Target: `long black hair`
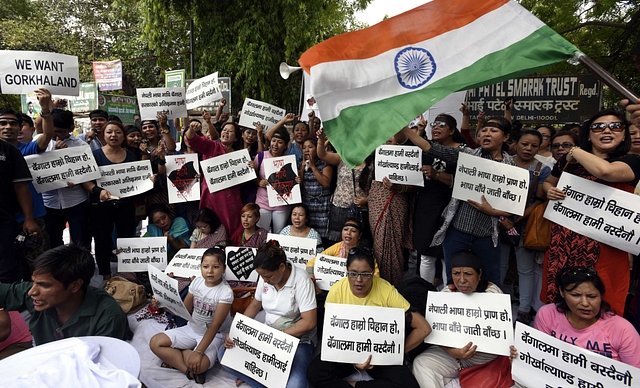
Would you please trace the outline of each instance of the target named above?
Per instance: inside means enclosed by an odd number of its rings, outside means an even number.
[[[277,241],[273,240],[269,240],[259,248],[253,262],[255,269],[263,269],[267,271],[275,271],[280,268],[281,263],[287,265],[287,261],[286,254]]]
[[[622,113],[612,109],[606,109],[597,113],[584,123],[580,131],[580,148],[591,153],[593,148],[591,141],[588,139],[591,131],[591,125],[598,119],[604,116],[614,116],[623,123],[625,136],[623,141],[613,151],[608,154],[608,157],[619,157],[628,153],[631,148],[631,141],[628,122]]]
[[[569,266],[561,269],[556,275],[555,282],[558,289],[568,293],[584,283],[590,283],[599,291],[601,298],[600,310],[597,315],[598,320],[603,314],[612,315],[616,313],[609,303],[604,300],[605,289],[604,284],[595,270],[587,267]],[[565,314],[570,310],[566,301],[559,292],[555,297],[556,308],[558,312]]]

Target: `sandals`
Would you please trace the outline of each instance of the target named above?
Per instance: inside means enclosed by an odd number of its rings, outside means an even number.
[[[188,368],[185,373],[185,376],[190,380],[194,380],[196,383],[200,384],[204,384],[206,381],[206,375],[207,371],[197,374],[193,374]]]

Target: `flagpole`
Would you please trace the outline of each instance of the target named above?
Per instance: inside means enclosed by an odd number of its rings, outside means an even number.
[[[585,54],[580,52],[576,56],[577,62],[593,72],[601,81],[610,87],[619,95],[624,98],[629,99],[631,103],[635,103],[640,98],[617,79]]]

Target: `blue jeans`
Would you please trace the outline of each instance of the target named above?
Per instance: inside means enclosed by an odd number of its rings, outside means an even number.
[[[312,360],[313,348],[313,344],[299,344],[294,356],[290,374],[287,383],[286,388],[306,388],[308,385],[306,374],[308,366]],[[237,371],[224,366],[222,367],[236,377],[242,380],[253,388],[264,388],[265,386],[245,375]],[[225,351],[224,347],[221,347],[218,353],[218,360],[222,360]]]
[[[534,274],[536,251],[530,250],[523,247],[523,237],[521,237],[519,247],[516,251],[517,268],[519,277],[519,311],[528,313],[533,305],[534,291],[535,287]]]
[[[489,281],[501,288],[501,250],[500,241],[494,248],[492,237],[476,237],[466,233],[457,230],[450,225],[442,245],[444,253],[446,269],[448,278],[451,279],[451,258],[456,252],[469,249],[482,260],[482,276]]]

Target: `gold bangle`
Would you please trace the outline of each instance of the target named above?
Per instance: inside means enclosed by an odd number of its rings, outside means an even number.
[[[568,158],[573,158],[575,161],[575,157],[574,159],[573,154],[575,149],[579,149],[581,147],[577,146],[575,146],[571,148],[568,154]]]
[[[205,354],[201,351],[196,349],[192,351],[196,353],[197,353],[201,355],[203,355]]]

